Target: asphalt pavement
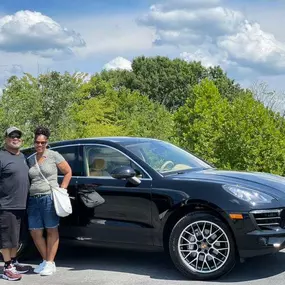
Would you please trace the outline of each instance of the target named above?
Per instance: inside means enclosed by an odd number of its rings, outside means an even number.
[[[271,285],[284,284],[285,276],[285,250],[273,255],[259,257],[247,260],[245,263],[239,264],[236,267],[230,274],[218,280],[205,282],[187,280],[175,269],[172,263],[164,253],[142,252],[96,248],[73,246],[62,247],[56,259],[57,271],[55,275],[47,277],[42,277],[33,273],[24,275],[16,284],[41,285],[47,284],[60,285],[66,284],[71,285],[85,284],[100,285],[154,285],[158,284],[169,285],[192,284],[190,285],[213,284],[219,284],[223,285],[230,284],[246,284]],[[31,264],[34,268],[39,261],[38,256],[34,256],[24,261],[25,264]],[[1,285],[11,284],[11,281],[0,280]]]

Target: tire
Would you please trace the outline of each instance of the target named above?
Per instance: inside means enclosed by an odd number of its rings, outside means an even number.
[[[194,212],[183,217],[178,221],[172,230],[169,240],[169,253],[174,264],[179,271],[189,279],[204,280],[213,280],[218,278],[225,274],[229,273],[235,265],[236,261],[236,254],[235,243],[231,232],[225,223],[215,216],[206,212]]]

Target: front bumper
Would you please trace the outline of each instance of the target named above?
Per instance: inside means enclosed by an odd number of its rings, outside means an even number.
[[[240,221],[233,221],[235,239],[240,258],[246,258],[263,255],[274,253],[279,251],[285,248],[285,209],[271,209],[267,210],[255,211],[247,213],[243,213],[244,220]]]
[[[239,254],[241,258],[245,258],[274,253],[279,251],[285,248],[285,229],[281,229],[278,231],[269,230],[267,231],[261,230],[257,230],[247,233],[243,238],[239,238]]]

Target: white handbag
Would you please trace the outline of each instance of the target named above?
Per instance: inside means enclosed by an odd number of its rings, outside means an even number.
[[[53,187],[45,177],[41,171],[35,155],[35,162],[38,169],[45,182],[48,183],[52,191],[52,198],[56,212],[59,217],[65,217],[71,214],[72,212],[72,207],[69,195],[66,189],[59,187]]]

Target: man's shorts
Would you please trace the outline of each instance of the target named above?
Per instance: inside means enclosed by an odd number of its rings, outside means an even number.
[[[42,195],[30,196],[28,200],[28,205],[27,210],[28,218],[29,230],[37,230],[47,228],[45,229],[52,228],[56,228],[58,227],[60,218],[57,216],[54,205],[53,201],[51,198],[51,194],[46,194],[48,195]]]
[[[0,249],[12,248],[16,248],[18,247],[20,234],[21,220],[23,219],[25,212],[25,210],[0,210]]]

